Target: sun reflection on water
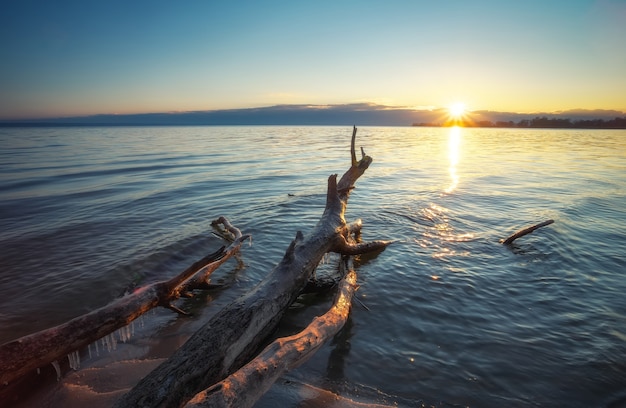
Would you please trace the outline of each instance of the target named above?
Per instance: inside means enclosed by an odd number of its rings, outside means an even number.
[[[461,130],[459,126],[455,126],[450,128],[448,143],[449,172],[451,180],[450,185],[443,191],[446,193],[450,193],[454,191],[458,185],[459,181],[459,176],[457,172],[457,166],[459,162],[460,149],[461,139]]]

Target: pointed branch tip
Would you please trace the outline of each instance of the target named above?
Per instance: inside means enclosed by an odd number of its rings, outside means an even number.
[[[165,306],[165,307],[181,315],[186,316],[191,316],[191,314],[179,308],[171,303],[170,303],[166,305]]]
[[[358,165],[357,158],[356,160],[355,143],[357,130],[356,126],[353,126],[353,131],[351,141],[351,158],[352,166],[355,167]]]

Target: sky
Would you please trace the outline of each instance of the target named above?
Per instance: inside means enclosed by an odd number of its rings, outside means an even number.
[[[213,110],[293,104],[328,104],[367,103],[427,109],[463,102],[469,110],[483,109],[508,112],[549,112],[573,109],[612,109],[626,112],[626,0],[566,0],[488,1],[420,0],[212,1],[116,1],[40,1],[22,0],[4,2],[0,16],[0,119],[13,119],[105,114]]]

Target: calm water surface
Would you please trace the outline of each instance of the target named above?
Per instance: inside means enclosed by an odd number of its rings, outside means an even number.
[[[341,333],[305,364],[280,381],[257,406],[295,405],[303,396],[291,398],[286,384],[307,383],[354,399],[402,406],[551,407],[626,406],[626,132],[592,130],[389,128],[360,128],[357,141],[375,161],[358,183],[349,203],[347,219],[363,218],[365,239],[391,239],[395,243],[379,256],[362,258],[358,267],[360,289],[349,322]],[[81,350],[81,370],[127,361],[166,357],[218,309],[257,283],[278,262],[297,230],[309,231],[323,211],[327,175],[344,172],[349,164],[350,127],[140,127],[132,128],[0,128],[0,343],[59,323],[103,305],[133,287],[169,277],[222,244],[211,232],[210,221],[223,214],[254,239],[244,246],[239,261],[230,261],[215,273],[214,281],[227,284],[227,288],[180,303],[195,316],[183,319],[164,309],[151,312],[132,327],[132,338],[112,351]],[[300,298],[283,323],[281,333],[295,331],[326,310],[332,295]],[[517,229],[551,218],[556,222],[505,247],[497,242]],[[34,395],[21,406],[44,406],[43,400]],[[335,259],[330,256],[318,273],[333,271]],[[54,390],[65,386],[63,381],[39,385]]]

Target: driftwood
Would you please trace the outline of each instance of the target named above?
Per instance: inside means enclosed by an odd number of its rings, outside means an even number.
[[[346,265],[349,261],[348,257],[343,258],[341,264],[346,266],[347,272],[338,285],[338,290],[333,305],[325,314],[314,319],[306,329],[295,335],[277,339],[270,344],[255,358],[243,367],[220,382],[197,394],[184,406],[188,408],[203,408],[234,407],[241,408],[252,407],[257,400],[271,387],[273,383],[287,371],[300,365],[310,358],[325,342],[339,332],[347,320],[351,306],[351,301],[353,294],[358,287],[356,283],[357,275],[353,268]]]
[[[166,281],[157,282],[137,289],[133,292],[99,309],[73,319],[61,325],[8,342],[0,346],[0,384],[6,385],[33,370],[51,363],[58,368],[58,360],[127,325],[152,308],[162,305],[179,313],[187,314],[171,303],[194,288],[201,288],[205,285],[210,274],[239,250],[242,241],[250,236],[244,235],[225,218],[221,217],[211,223],[217,228],[220,224],[235,237],[229,247],[223,247],[196,262],[180,274]]]
[[[251,360],[265,340],[275,329],[288,307],[297,297],[326,253],[333,252],[345,255],[352,255],[383,249],[389,244],[386,240],[366,243],[350,242],[350,234],[360,227],[360,223],[346,225],[344,214],[349,196],[354,184],[370,165],[373,160],[362,151],[362,158],[357,162],[355,151],[356,128],[353,128],[351,147],[351,165],[338,182],[335,174],[328,178],[326,206],[320,220],[311,232],[304,236],[299,230],[279,264],[256,286],[248,293],[226,306],[204,325],[180,348],[167,360],[150,373],[116,403],[115,407],[179,407],[186,403],[199,392],[219,382]]]
[[[554,223],[554,220],[550,219],[550,220],[545,221],[523,229],[518,231],[507,238],[500,241],[503,245],[508,245],[512,244],[514,240],[531,233],[540,228]]]

